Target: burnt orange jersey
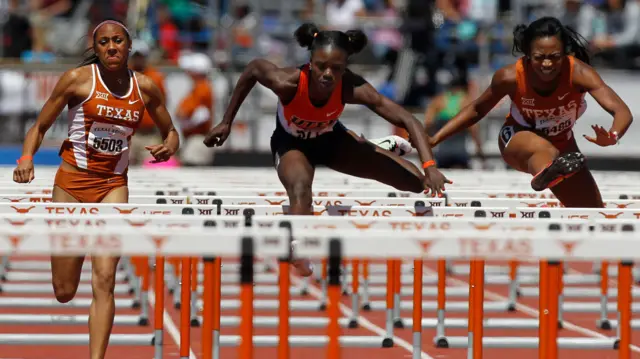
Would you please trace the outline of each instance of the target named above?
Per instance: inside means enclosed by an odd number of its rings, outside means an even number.
[[[574,68],[574,57],[567,55],[567,61],[564,61],[560,74],[559,84],[554,92],[548,96],[541,96],[531,87],[529,78],[533,75],[527,67],[526,61],[521,57],[516,64],[517,88],[515,95],[511,97],[512,103],[507,119],[508,124],[516,124],[526,127],[533,128],[547,136],[553,141],[567,140],[572,138],[572,129],[577,119],[583,114],[586,109],[585,93],[581,92],[573,85],[572,80]]]
[[[342,98],[342,81],[337,83],[329,99],[325,105],[321,107],[317,107],[312,104],[309,95],[309,68],[307,64],[301,68],[297,91],[294,98],[289,103],[284,104],[279,100],[277,108],[277,119],[284,129],[289,133],[299,138],[308,139],[314,138],[321,134],[332,131],[334,126],[337,122],[345,107]]]
[[[124,174],[128,168],[129,154],[129,145],[131,138],[139,124],[145,109],[135,73],[130,71],[130,81],[128,93],[121,97],[114,94],[106,87],[95,64],[91,64],[93,88],[85,100],[68,111],[68,137],[61,146],[60,155],[64,161],[79,168],[93,172],[112,174]]]

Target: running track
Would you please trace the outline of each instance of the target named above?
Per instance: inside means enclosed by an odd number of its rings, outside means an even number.
[[[88,347],[78,346],[5,346],[0,352],[0,359],[51,359],[88,358]],[[343,358],[365,357],[369,359],[386,358],[411,358],[411,327],[403,329],[394,329],[396,347],[387,349],[375,349],[343,348]],[[595,330],[595,320],[598,314],[586,313],[565,313],[565,328],[560,330],[558,335],[562,337],[597,337],[601,335],[610,336],[614,332]],[[179,349],[177,342],[179,335],[179,311],[173,308],[172,296],[166,293],[165,308],[165,358],[179,358]],[[343,329],[343,334],[356,335],[379,335],[384,333],[384,312],[361,312],[361,326],[357,329]],[[423,358],[446,358],[459,359],[466,358],[466,349],[438,349],[431,343],[436,330],[423,328]],[[73,326],[1,326],[0,333],[87,333],[86,327],[81,325]],[[111,346],[106,353],[108,359],[149,359],[153,358],[153,347],[131,347]],[[519,305],[515,313],[486,313],[485,317],[531,318],[537,315],[537,301],[533,298],[519,298]],[[559,350],[559,358],[565,358],[600,359],[617,358],[617,350]],[[529,359],[538,358],[536,349],[485,349],[484,358],[508,358]],[[319,359],[325,358],[325,349],[309,348],[291,348],[291,358]],[[537,336],[537,330],[494,330],[485,329],[485,336]],[[191,358],[201,358],[200,328],[191,328]],[[505,286],[486,286],[485,300],[504,300],[507,293]],[[113,333],[150,333],[152,326],[147,327],[116,327]],[[255,358],[267,359],[276,358],[276,348],[255,348]],[[318,329],[307,329],[291,328],[291,335],[324,334]],[[447,279],[447,286],[467,285],[466,277],[454,276]],[[236,348],[221,348],[221,357],[227,359],[237,358]],[[584,263],[571,266],[571,270],[587,273],[592,265]],[[447,335],[466,336],[466,330],[447,329]],[[255,335],[275,334],[277,329],[256,329]],[[435,263],[427,263],[424,275],[435,274]],[[324,316],[322,312],[294,312],[293,315],[314,316]],[[343,313],[348,312],[350,305],[350,297],[343,297]],[[640,333],[634,332],[632,342],[636,346],[640,346]],[[237,334],[237,328],[223,328],[222,334]],[[29,309],[11,311],[15,314],[22,313],[38,314]],[[633,357],[640,357],[640,347],[633,347]],[[255,311],[255,315],[277,315],[273,312]],[[313,286],[311,290],[311,296],[319,294],[319,287]],[[117,314],[136,314],[132,311],[118,309]],[[240,315],[235,311],[227,311],[223,310],[222,315]],[[466,313],[450,313],[449,317],[464,317]],[[88,314],[88,309],[78,309],[76,314]],[[435,313],[425,312],[423,317],[434,318]],[[411,312],[403,312],[403,318],[411,317]],[[294,278],[291,285],[299,284],[299,279]],[[153,316],[153,306],[149,312]],[[466,300],[461,297],[455,300]],[[154,319],[151,315],[151,326]],[[615,282],[611,282],[611,286],[615,286]]]

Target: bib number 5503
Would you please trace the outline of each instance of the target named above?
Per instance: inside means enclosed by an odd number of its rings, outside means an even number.
[[[93,148],[105,152],[121,152],[122,150],[123,140],[119,139],[103,138],[96,137],[93,141]]]

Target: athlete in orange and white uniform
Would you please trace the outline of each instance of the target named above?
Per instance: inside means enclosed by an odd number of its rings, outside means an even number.
[[[552,17],[543,17],[526,26],[520,25],[514,29],[514,49],[524,54],[515,64],[504,67],[494,74],[491,84],[480,97],[463,109],[438,132],[430,141],[434,146],[456,133],[476,123],[489,113],[504,96],[509,96],[512,102],[511,110],[499,135],[499,148],[506,163],[515,169],[532,175],[531,187],[538,192],[549,188],[565,207],[604,207],[597,184],[588,169],[575,141],[573,130],[574,123],[586,110],[585,94],[589,93],[607,112],[613,115],[613,123],[608,131],[600,126],[593,126],[596,137],[583,136],[588,140],[600,146],[614,145],[626,132],[632,122],[632,116],[628,107],[589,64],[589,58],[585,45],[578,34]]]
[[[448,180],[437,169],[422,126],[419,121],[403,108],[381,95],[360,76],[346,69],[349,56],[362,50],[368,41],[365,34],[360,30],[342,31],[320,31],[314,24],[303,24],[296,30],[295,35],[300,45],[309,49],[311,56],[309,63],[299,68],[279,68],[264,59],[256,59],[250,62],[238,80],[222,122],[212,129],[205,141],[206,146],[221,146],[229,135],[233,120],[244,99],[257,82],[273,91],[279,98],[276,126],[271,138],[271,147],[277,172],[289,198],[289,213],[296,215],[312,215],[312,185],[316,165],[323,165],[342,173],[378,181],[398,189],[420,193],[427,189],[434,195],[440,194]],[[408,131],[423,163],[424,174],[412,163],[389,151],[385,150],[348,130],[340,123],[339,118],[346,104],[364,105],[392,124]],[[307,261],[300,260],[293,263],[302,276],[311,275],[312,269]]]
[[[52,196],[52,202],[115,203],[128,203],[127,174],[131,139],[146,109],[158,127],[165,142],[161,144],[146,147],[156,161],[166,161],[178,150],[179,144],[178,136],[164,102],[164,98],[157,86],[147,76],[128,70],[127,65],[131,44],[129,32],[121,22],[108,20],[98,24],[93,33],[93,49],[95,53],[89,57],[77,68],[71,69],[62,75],[40,113],[35,124],[27,133],[23,147],[23,153],[13,174],[14,180],[19,183],[29,183],[34,177],[33,156],[42,143],[42,138],[66,105],[69,109],[69,137],[62,145],[60,152],[62,160],[55,181]],[[92,256],[92,288],[93,298],[89,315],[90,359],[104,359],[114,317],[114,297],[115,275],[119,258],[108,256]],[[65,304],[75,297],[85,256],[51,256],[51,264],[53,289],[57,300]]]

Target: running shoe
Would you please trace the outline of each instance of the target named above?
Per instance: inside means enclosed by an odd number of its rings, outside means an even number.
[[[579,152],[571,152],[559,156],[545,168],[533,177],[531,184],[532,188],[536,191],[541,191],[553,187],[564,180],[570,177],[579,171],[584,167],[584,156]]]
[[[408,153],[412,152],[412,147],[410,143],[402,137],[394,135],[392,135],[377,139],[372,139],[369,141],[384,149],[394,153],[400,156],[403,156]]]

